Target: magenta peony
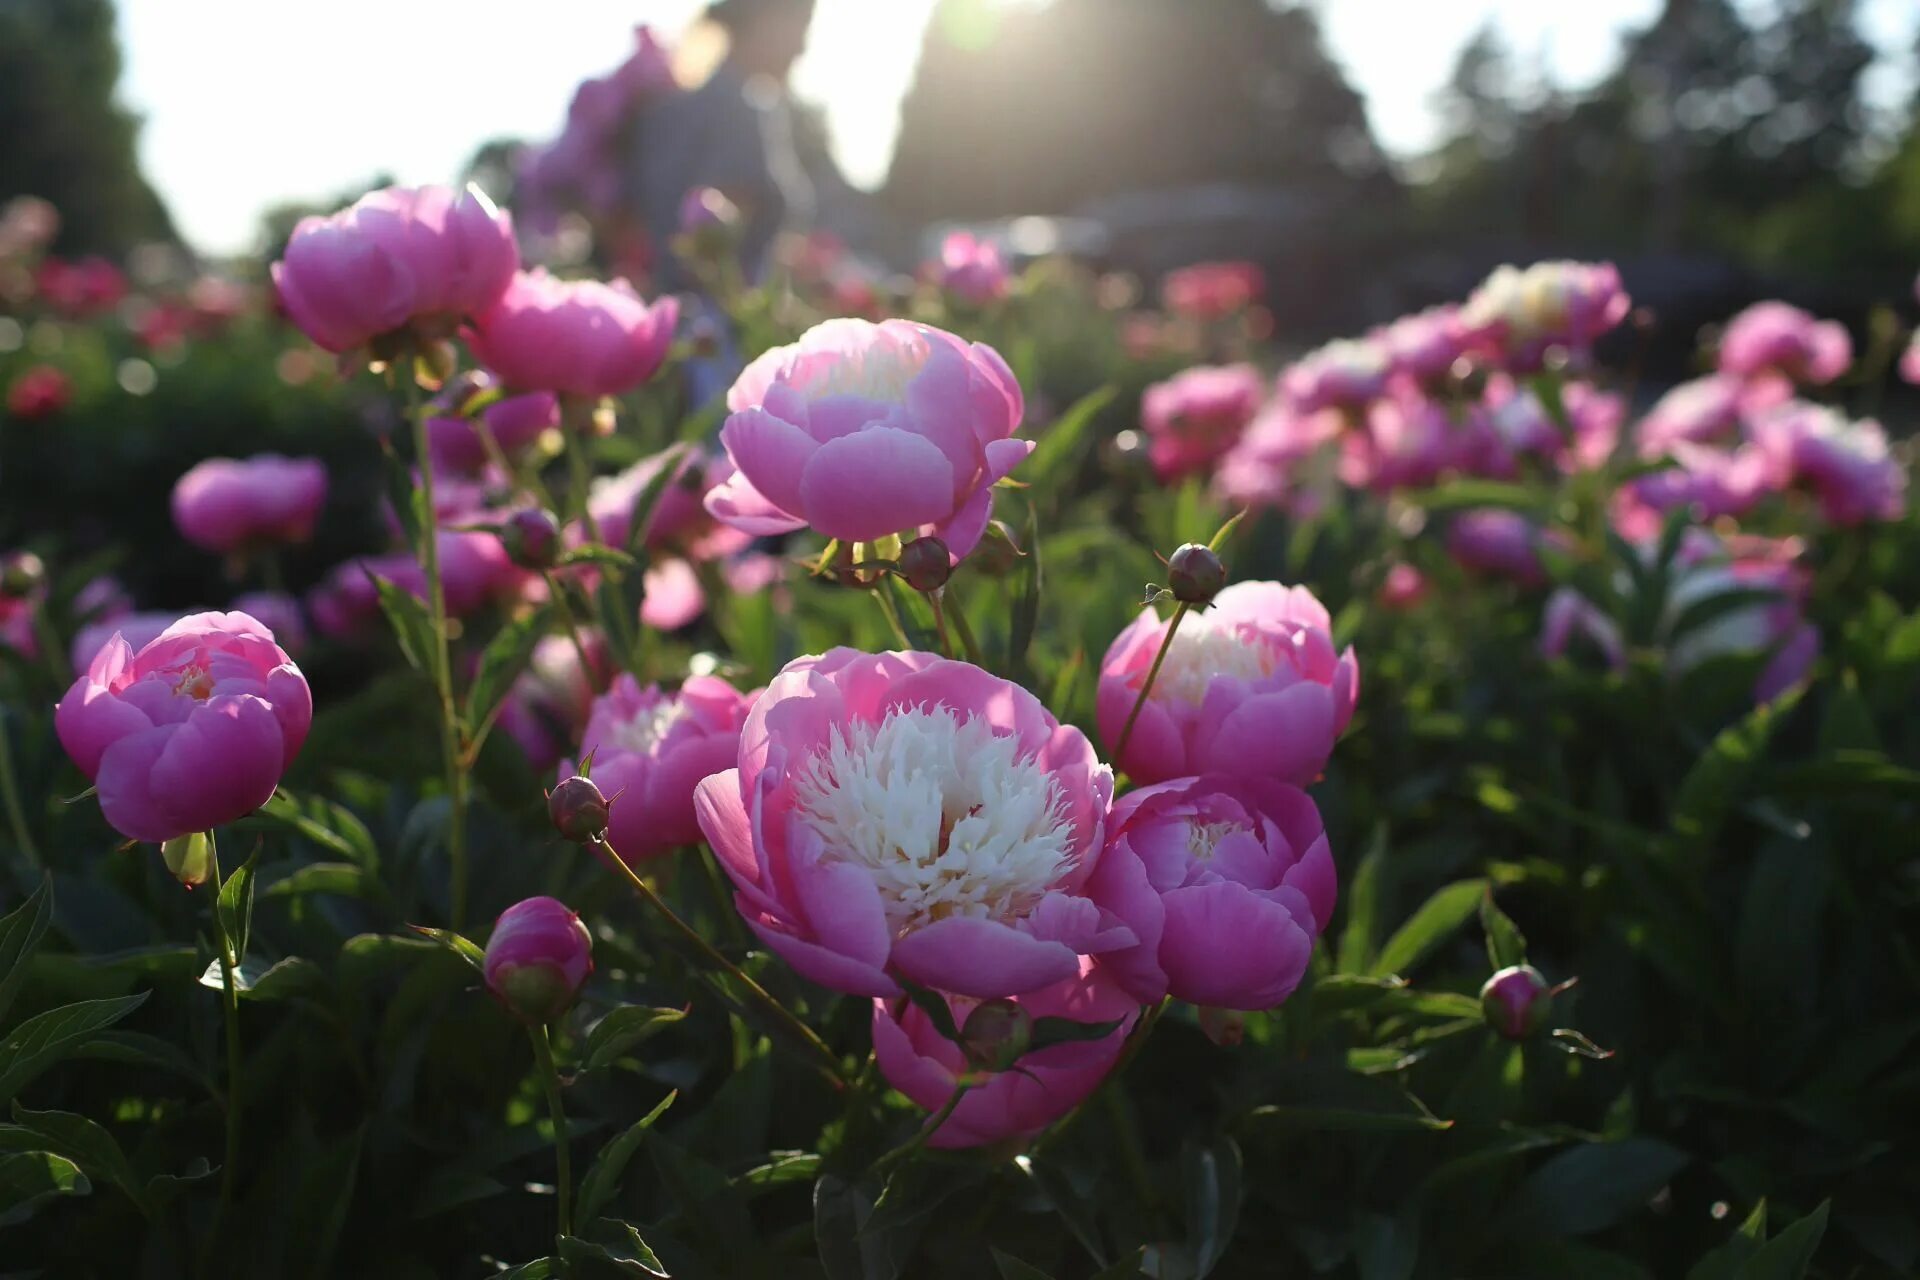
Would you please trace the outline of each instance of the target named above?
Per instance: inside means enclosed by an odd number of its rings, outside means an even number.
[[[310,539],[327,491],[327,471],[317,458],[287,458],[270,452],[245,459],[212,458],[201,462],[180,477],[172,492],[172,517],[183,538],[204,550],[229,555],[280,544],[304,542]]]
[[[626,282],[563,281],[538,270],[516,274],[507,288],[477,320],[468,335],[475,356],[508,386],[525,391],[543,390],[589,399],[623,394],[648,381],[664,363],[678,322],[678,302],[669,296],[648,305]]]
[[[1232,449],[1259,410],[1267,390],[1262,377],[1251,364],[1191,367],[1168,380],[1148,386],[1141,400],[1141,423],[1149,439],[1148,456],[1162,481],[1175,481],[1189,474],[1202,473]]]
[[[484,952],[483,973],[487,988],[513,1015],[528,1023],[546,1024],[570,1009],[592,968],[592,936],[576,914],[552,897],[534,897],[510,906],[497,920]]]

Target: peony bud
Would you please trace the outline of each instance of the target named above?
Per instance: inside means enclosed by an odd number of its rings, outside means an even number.
[[[500,916],[484,953],[484,979],[489,990],[512,1014],[526,1022],[544,1024],[560,1016],[573,1004],[591,968],[591,936],[579,917],[562,903],[550,897],[534,897],[514,905]]]
[[[937,537],[923,536],[910,541],[902,550],[898,558],[899,574],[915,591],[931,592],[944,586],[951,574],[952,562],[948,546]]]
[[[1480,998],[1484,1017],[1490,1026],[1505,1039],[1518,1040],[1530,1038],[1544,1028],[1552,1014],[1553,994],[1543,976],[1529,964],[1501,969],[1492,975],[1481,989]]]
[[[1031,1014],[1013,999],[997,998],[978,1004],[967,1016],[960,1030],[960,1046],[969,1063],[978,1069],[997,1072],[1007,1070],[1028,1051],[1032,1041],[1033,1021]]]
[[[1168,562],[1169,588],[1175,599],[1184,604],[1206,606],[1227,582],[1225,568],[1216,553],[1203,544],[1188,543],[1177,548]]]
[[[539,572],[555,565],[560,542],[560,527],[555,517],[544,508],[530,507],[516,511],[499,527],[498,536],[509,557],[517,567]]]
[[[0,596],[26,598],[44,585],[46,578],[45,566],[40,557],[29,551],[19,551],[0,558]]]
[[[606,831],[609,818],[609,805],[599,787],[586,776],[576,774],[561,781],[548,795],[550,817],[556,830],[567,840],[583,844],[593,843]]]

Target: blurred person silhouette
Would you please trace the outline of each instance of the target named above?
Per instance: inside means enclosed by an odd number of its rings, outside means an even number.
[[[691,189],[716,188],[740,210],[739,257],[745,279],[755,283],[763,276],[776,235],[783,229],[807,229],[815,213],[815,189],[796,144],[795,108],[788,83],[792,67],[804,51],[815,0],[716,0],[682,43],[674,71],[689,91],[661,100],[642,115],[635,130],[630,196],[655,245],[669,245],[678,229],[682,200]],[[684,265],[665,253],[659,265],[663,285],[685,290],[695,283]]]

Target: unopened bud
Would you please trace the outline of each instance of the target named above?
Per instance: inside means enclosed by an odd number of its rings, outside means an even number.
[[[1544,1028],[1552,1014],[1553,994],[1543,976],[1529,964],[1501,969],[1492,975],[1482,987],[1480,996],[1483,1015],[1490,1026],[1502,1037],[1512,1040],[1529,1039]]]
[[[1178,547],[1168,561],[1169,589],[1178,602],[1193,605],[1207,605],[1226,584],[1226,570],[1216,553],[1204,544],[1188,543]]]
[[[19,551],[0,558],[0,596],[24,598],[44,585],[46,578],[45,565],[39,556],[29,551]]]
[[[551,568],[556,561],[560,542],[560,527],[554,515],[543,508],[531,507],[516,511],[499,527],[498,536],[511,561],[520,568],[537,571]]]
[[[561,781],[548,795],[549,815],[555,828],[564,839],[581,844],[593,843],[606,831],[609,814],[608,801],[595,783],[584,775],[573,775]]]
[[[931,592],[943,587],[951,575],[952,561],[948,546],[937,537],[923,536],[910,541],[901,551],[898,558],[898,573],[915,591]]]
[[[970,1064],[980,1070],[1005,1071],[1027,1052],[1032,1041],[1033,1021],[1027,1010],[1011,999],[1000,998],[982,1002],[969,1013],[960,1029],[960,1046]]]
[[[591,935],[577,915],[556,899],[538,896],[515,904],[499,917],[485,950],[483,973],[488,990],[515,1016],[529,1023],[546,1024],[570,1009],[592,968]]]

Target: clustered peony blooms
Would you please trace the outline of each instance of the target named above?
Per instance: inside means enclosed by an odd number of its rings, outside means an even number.
[[[1679,444],[1726,444],[1739,440],[1743,423],[1742,383],[1737,379],[1720,373],[1682,383],[1668,391],[1641,419],[1636,432],[1639,451],[1643,457],[1658,457]]]
[[[1115,763],[1137,784],[1208,773],[1267,778],[1302,786],[1316,779],[1351,718],[1358,695],[1359,669],[1352,651],[1335,652],[1327,610],[1307,589],[1270,582],[1238,582],[1223,589],[1208,610],[1187,616],[1176,631],[1161,668],[1123,750],[1118,743],[1169,624],[1150,606],[1114,640],[1101,665],[1096,714],[1102,739],[1117,756]]]
[[[576,913],[554,898],[542,896],[523,900],[501,913],[485,948],[482,970],[488,991],[516,1017],[533,1025],[551,1022],[573,1005],[592,968],[591,935]]]
[[[1467,570],[1510,579],[1528,587],[1543,583],[1547,575],[1540,554],[1541,546],[1551,540],[1547,531],[1521,513],[1500,509],[1480,509],[1463,512],[1452,520],[1446,534],[1446,548],[1454,560]]]
[[[546,430],[560,425],[560,409],[556,397],[546,391],[505,397],[489,405],[479,413],[479,423],[457,416],[432,416],[427,423],[430,456],[437,475],[444,473],[472,474],[484,471],[491,460],[481,426],[507,458],[516,457],[534,443]]]
[[[1427,384],[1446,376],[1468,349],[1471,339],[1460,318],[1458,306],[1444,305],[1401,317],[1379,331],[1376,340],[1384,350],[1392,371],[1417,384]]]
[[[1793,382],[1820,385],[1831,382],[1845,372],[1852,362],[1852,343],[1843,325],[1832,321],[1820,321],[1799,308],[1780,301],[1760,301],[1729,320],[1719,345],[1718,366],[1723,373],[1745,378],[1774,373]]]
[[[581,742],[581,759],[592,756],[593,779],[612,802],[607,840],[616,854],[629,862],[659,856],[701,839],[693,799],[697,782],[730,766],[739,755],[741,729],[753,699],[716,676],[693,676],[671,693],[653,684],[641,686],[631,674],[619,673],[606,693],[594,699]],[[572,761],[562,761],[558,771],[563,779],[578,771]]]
[[[489,310],[514,278],[519,262],[510,215],[498,211],[476,186],[457,193],[446,187],[430,186],[415,189],[395,187],[372,192],[344,210],[327,217],[308,217],[299,223],[271,275],[281,303],[294,323],[323,349],[343,354],[419,323],[443,337],[460,322]]]
[[[978,238],[964,231],[956,231],[944,237],[937,262],[931,264],[933,278],[942,290],[960,302],[973,307],[983,307],[1005,296],[1009,286],[1009,273],[998,246],[991,241]]]
[[[1382,345],[1372,340],[1341,339],[1331,342],[1296,361],[1280,375],[1280,395],[1295,412],[1307,415],[1322,408],[1357,409],[1384,390],[1390,368],[1388,355]]]
[[[1265,279],[1262,269],[1249,261],[1203,262],[1169,272],[1162,281],[1161,297],[1169,311],[1198,320],[1219,319],[1244,309],[1265,295]]]
[[[1775,476],[1782,487],[1805,486],[1817,496],[1825,520],[1838,525],[1853,525],[1876,520],[1897,520],[1905,514],[1907,478],[1905,467],[1889,453],[1885,430],[1874,420],[1852,421],[1833,409],[1795,401],[1778,407],[1753,424],[1753,435],[1762,454],[1772,462]]]
[[[578,645],[570,636],[546,635],[536,644],[527,671],[517,678],[501,710],[498,725],[521,749],[535,773],[550,772],[581,737],[597,688],[611,676],[612,660],[603,636],[596,629],[580,628]],[[582,663],[582,649],[588,661]]]
[[[328,490],[325,464],[314,458],[291,458],[267,452],[243,460],[216,458],[203,461],[179,477],[171,498],[173,521],[183,537],[203,550],[228,555],[280,544],[308,541]]]
[[[1059,1044],[1025,1053],[1008,1070],[996,1071],[972,1087],[942,1124],[927,1137],[928,1147],[961,1148],[1030,1140],[1089,1096],[1114,1066],[1140,1013],[1140,1004],[1091,961],[1082,960],[1077,973],[1013,998],[1020,1012],[1030,1018],[1062,1018],[1090,1024],[1120,1023],[1111,1033],[1099,1039]],[[925,1110],[939,1111],[963,1079],[974,1080],[977,1072],[957,1044],[941,1035],[924,1009],[900,999],[875,998],[872,1025],[875,1060],[887,1082]],[[946,997],[956,1024],[964,1023],[979,1004],[971,998]]]
[[[1287,998],[1303,977],[1315,940],[1330,920],[1336,893],[1335,870],[1320,815],[1305,792],[1266,777],[1213,775],[1169,781],[1133,791],[1115,803],[1109,815],[1106,848],[1087,890],[1094,901],[1128,923],[1140,941],[1099,959],[1137,999],[1150,1004],[1168,994],[1198,1005],[1249,1011],[1271,1008]]]
[[[560,280],[539,269],[514,275],[509,285],[479,314],[467,336],[476,358],[508,386],[523,391],[543,390],[589,400],[622,394],[650,380],[666,358],[679,317],[678,301],[668,296],[648,305],[624,279],[609,283],[587,280]]]
[[[400,552],[357,558],[336,566],[306,597],[307,610],[320,634],[337,640],[355,637],[380,614],[379,599],[373,577],[384,579],[424,601],[428,585],[419,564],[410,553]],[[523,599],[534,577],[514,564],[496,533],[489,530],[441,530],[436,536],[446,608],[450,617],[467,617],[491,604]]]
[[[1148,456],[1162,481],[1174,481],[1186,475],[1204,472],[1232,449],[1259,410],[1266,393],[1263,377],[1251,364],[1223,366],[1195,366],[1147,388],[1142,397],[1141,421],[1148,438]]]
[[[1626,317],[1632,304],[1612,263],[1593,264],[1567,261],[1542,261],[1522,269],[1508,264],[1497,268],[1473,293],[1458,314],[1463,327],[1474,336],[1474,346],[1497,358],[1506,368],[1521,372],[1536,370],[1553,347],[1579,355]]]
[[[703,779],[694,793],[699,823],[737,889],[736,904],[754,933],[805,977],[838,991],[887,998],[903,993],[895,974],[937,990],[982,999],[1028,994],[1081,973],[1081,958],[1135,944],[1136,934],[1085,896],[1085,885],[1099,859],[1113,776],[1078,729],[1060,725],[1031,693],[969,664],[911,651],[870,655],[843,648],[789,662],[752,706],[740,737],[736,767]]]
[[[158,843],[234,821],[266,803],[305,739],[312,717],[311,695],[303,675],[266,627],[244,613],[209,612],[183,617],[136,653],[119,635],[107,642],[55,709],[57,735],[74,762],[97,787],[102,811],[110,824],[130,839]]]
[[[8,415],[20,420],[29,421],[49,417],[62,411],[71,400],[72,386],[70,378],[60,370],[50,365],[35,365],[21,372],[8,386],[6,404]]]
[[[993,486],[1028,456],[1034,442],[1013,437],[1025,412],[1021,389],[997,351],[926,325],[895,319],[882,323],[840,318],[817,325],[793,345],[770,350],[748,366],[729,392],[721,441],[735,472],[705,496],[707,509],[726,523],[756,536],[810,527],[829,537],[856,543],[927,532],[945,541],[957,562],[978,543],[991,515]]]

